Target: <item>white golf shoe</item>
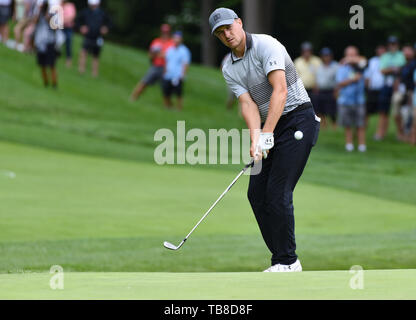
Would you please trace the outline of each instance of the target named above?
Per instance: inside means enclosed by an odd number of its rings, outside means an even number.
[[[263,271],[266,272],[300,272],[302,271],[302,267],[300,262],[298,258],[294,263],[289,265],[277,264],[274,265]]]

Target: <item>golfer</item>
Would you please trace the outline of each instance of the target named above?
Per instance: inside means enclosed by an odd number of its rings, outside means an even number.
[[[232,9],[218,8],[210,15],[209,21],[212,32],[223,44],[231,49],[231,55],[224,64],[222,70],[225,80],[240,102],[243,116],[251,134],[251,156],[258,160],[264,158],[263,154],[268,156],[262,161],[262,171],[257,175],[251,175],[249,184],[248,197],[265,242],[272,254],[271,265],[265,272],[282,272],[301,271],[302,267],[295,252],[296,248],[294,228],[294,211],[292,194],[297,182],[302,174],[311,150],[318,138],[320,124],[303,84],[297,74],[293,63],[284,46],[272,36],[261,34],[251,34],[244,31],[242,21]],[[304,134],[297,134],[294,138],[296,131],[300,131]]]

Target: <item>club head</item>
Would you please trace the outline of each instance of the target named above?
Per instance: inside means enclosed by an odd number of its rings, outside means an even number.
[[[176,250],[179,248],[177,247],[171,243],[166,241],[164,243],[164,247],[171,250]]]

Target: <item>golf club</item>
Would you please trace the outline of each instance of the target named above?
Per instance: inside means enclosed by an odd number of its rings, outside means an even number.
[[[181,242],[178,246],[176,246],[169,242],[165,241],[164,243],[164,247],[171,250],[177,250],[181,248],[185,242],[193,232],[206,217],[216,205],[231,188],[235,183],[248,168],[253,166],[254,162],[252,159],[251,163],[247,164],[240,172],[237,176],[226,189],[220,196],[213,204],[198,222]]]

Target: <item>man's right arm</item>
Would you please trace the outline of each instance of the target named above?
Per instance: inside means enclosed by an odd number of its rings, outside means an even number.
[[[250,131],[251,144],[250,153],[251,156],[254,157],[258,140],[259,140],[261,129],[261,120],[260,115],[257,104],[253,100],[250,95],[247,88],[242,84],[234,80],[224,69],[226,67],[223,67],[223,74],[225,79],[228,86],[237,98],[238,98],[241,108],[242,115],[247,125],[247,127]]]
[[[241,106],[242,115],[246,123],[247,127],[250,131],[251,144],[250,153],[253,158],[255,155],[255,148],[257,144],[261,130],[261,121],[260,114],[258,108],[256,104],[252,99],[249,93],[247,92],[239,96],[238,100]]]

